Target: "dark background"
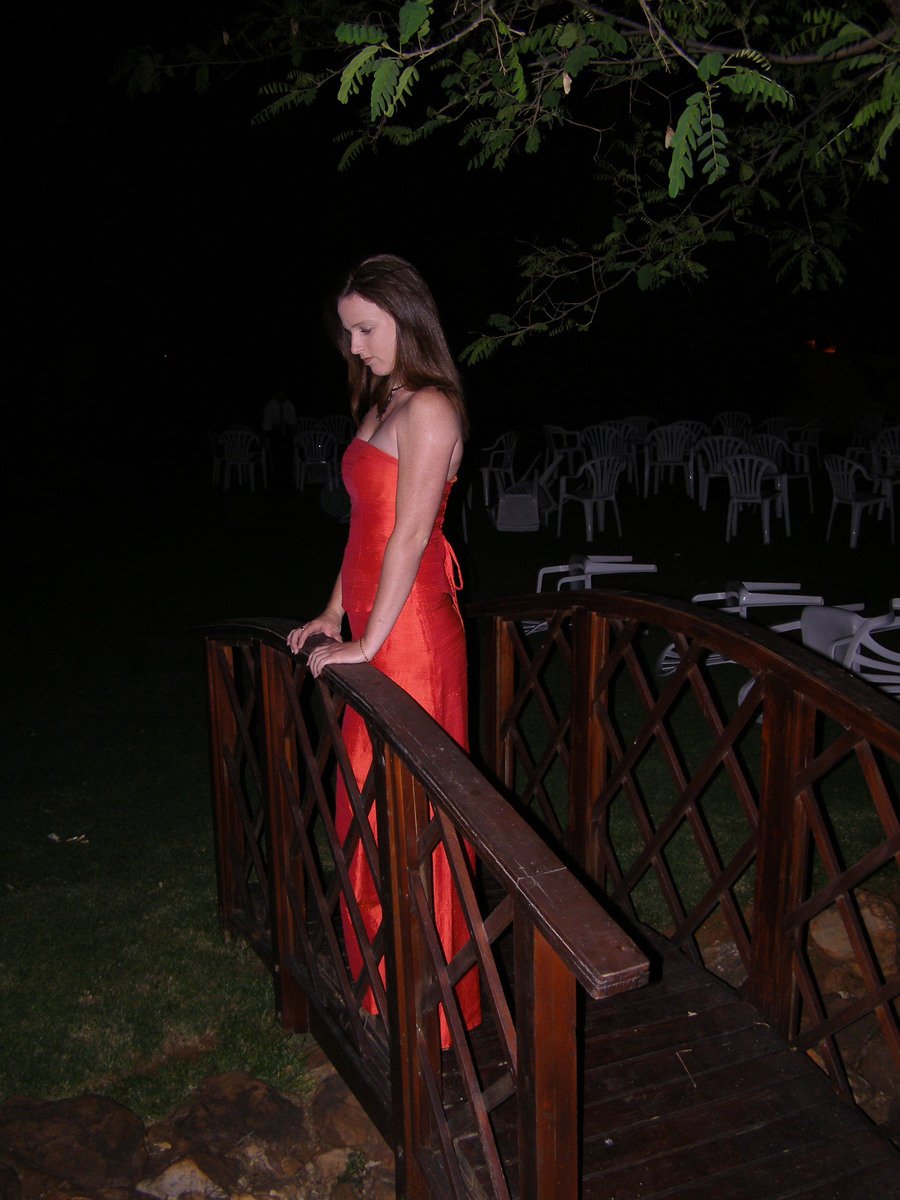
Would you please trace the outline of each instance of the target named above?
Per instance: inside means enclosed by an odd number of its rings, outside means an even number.
[[[218,5],[139,5],[107,22],[69,7],[28,18],[14,36],[19,119],[11,122],[11,216],[8,220],[13,306],[8,359],[13,415],[25,453],[13,456],[12,475],[27,479],[88,466],[99,450],[120,467],[165,456],[186,466],[206,454],[206,432],[237,420],[258,425],[266,398],[284,386],[302,414],[343,410],[343,366],[322,332],[321,308],[334,282],[361,253],[392,251],[414,260],[433,286],[456,351],[482,329],[490,312],[513,308],[516,260],[532,241],[577,229],[604,199],[571,164],[564,142],[501,172],[465,170],[463,152],[448,140],[398,152],[387,147],[338,176],[333,106],[251,127],[256,83],[238,78],[199,97],[185,80],[154,96],[131,99],[112,75],[125,51],[142,44],[165,46],[202,38],[218,24]],[[712,283],[645,294],[627,290],[609,297],[592,333],[532,341],[465,372],[476,435],[486,441],[509,424],[579,424],[639,410],[659,416],[710,415],[724,407],[748,407],[763,416],[792,407],[846,409],[861,399],[887,400],[896,380],[888,359],[896,350],[896,193],[873,186],[858,209],[861,232],[851,254],[847,286],[834,294],[794,296],[764,272],[760,246],[729,248],[712,260]]]

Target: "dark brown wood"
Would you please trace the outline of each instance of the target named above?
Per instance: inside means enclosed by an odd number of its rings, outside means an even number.
[[[299,927],[306,924],[306,893],[303,855],[293,852],[295,833],[287,781],[298,776],[297,739],[289,734],[290,710],[286,690],[291,682],[289,664],[284,655],[263,644],[260,649],[261,681],[264,721],[266,787],[268,807],[270,910],[272,916],[274,972],[277,1011],[283,1026],[293,1032],[305,1032],[309,1025],[309,1011],[306,995],[287,965],[297,943]]]
[[[550,946],[529,921],[527,912],[519,911],[515,924],[515,970],[518,1037],[518,1193],[521,1200],[576,1200],[579,1194],[580,1169],[578,1103],[578,1060],[576,1052],[576,1002],[575,981]]]
[[[572,727],[567,834],[567,849],[601,887],[606,887],[607,862],[599,853],[604,840],[590,836],[590,823],[595,814],[594,805],[608,777],[608,753],[602,724],[598,717],[597,704],[604,704],[604,695],[596,695],[595,682],[609,648],[609,625],[607,620],[583,608],[576,611],[573,623],[573,648],[575,660],[584,668],[573,672]],[[596,818],[605,823],[606,813]]]
[[[226,747],[232,745],[236,736],[236,726],[222,677],[222,665],[227,670],[233,669],[233,651],[231,647],[208,638],[206,644],[208,697],[210,720],[210,756],[213,796],[219,917],[223,929],[229,932],[236,908],[236,882],[234,872],[234,856],[242,855],[242,832],[236,816],[235,803],[225,762]]]
[[[502,636],[500,628],[492,625],[490,637],[488,661],[487,720],[487,735],[490,759],[495,766],[498,779],[508,788],[514,787],[514,760],[509,748],[509,743],[502,735],[500,727],[501,717],[509,711],[514,696],[514,679],[513,652],[508,636]]]
[[[856,891],[897,849],[896,772],[900,756],[900,713],[894,703],[764,630],[656,598],[600,592],[498,603],[490,659],[494,708],[489,725],[497,778],[533,812],[548,817],[547,772],[558,764],[595,807],[569,823],[593,843],[579,853],[633,917],[642,880],[656,876],[671,914],[673,935],[694,961],[644,930],[625,930],[413,701],[370,666],[327,670],[317,683],[321,704],[299,699],[305,673],[290,670],[280,621],[237,622],[210,633],[210,708],[212,714],[221,879],[229,880],[230,928],[251,927],[259,945],[268,921],[276,931],[274,957],[308,998],[310,1026],[377,1123],[401,1151],[400,1192],[419,1197],[572,1197],[673,1197],[860,1198],[891,1195],[898,1176],[898,1153],[850,1103],[840,1034],[861,1017],[875,1018],[886,1045],[900,1048],[896,978],[885,975],[861,916]],[[361,839],[380,873],[387,925],[387,997],[375,1022],[359,1017],[360,988],[346,976],[338,902],[342,890],[353,908],[345,862]],[[345,703],[362,713],[374,742],[379,836],[375,847],[366,816],[373,783],[351,798],[360,830],[338,846],[331,817],[333,766],[346,767],[339,720]],[[819,793],[823,780],[849,759],[858,768],[884,836],[851,862],[843,861]],[[860,993],[840,1003],[826,996],[805,951],[811,919],[831,907],[841,918],[862,983]],[[443,846],[472,937],[448,965],[431,914],[430,856]],[[718,909],[749,973],[739,995],[702,969],[698,932]],[[454,1008],[453,984],[474,964],[483,978],[484,1023],[466,1033]],[[707,789],[726,782],[741,834],[724,854],[704,808]],[[710,652],[735,660],[751,675],[738,704],[725,701],[706,663]],[[704,874],[698,894],[683,898],[670,859],[674,838],[688,839]],[[657,681],[645,660],[641,639],[652,626],[675,646],[679,660],[673,675]],[[639,841],[622,854],[606,807],[617,793],[627,803]],[[675,702],[691,699],[703,750],[692,756],[681,742]],[[653,750],[665,778],[664,809],[641,767]],[[434,1011],[442,1002],[454,1027],[454,1045],[441,1054]],[[544,745],[520,736],[518,717],[527,710],[541,727]],[[517,625],[523,617],[547,619],[546,637],[530,640]],[[463,840],[477,856],[479,888],[469,881]],[[738,889],[750,867],[757,872],[752,906]],[[760,761],[744,750],[763,718]],[[618,711],[620,683],[634,702],[625,725]],[[366,960],[377,987],[381,935]],[[553,675],[553,654],[571,674],[569,690]],[[258,809],[252,791],[263,777],[267,803]],[[576,1021],[578,987],[591,997]],[[252,914],[257,879],[267,895]],[[265,771],[258,769],[262,729]]]
[[[397,1190],[410,1200],[426,1200],[429,1194],[427,1179],[420,1162],[420,1155],[433,1154],[437,1147],[433,1116],[420,1056],[424,1055],[429,1073],[440,1076],[440,1040],[436,1010],[423,1004],[428,977],[428,960],[414,905],[410,897],[410,879],[418,867],[419,832],[429,819],[425,790],[389,747],[384,752],[386,793],[391,799],[379,807],[385,818],[379,839],[391,849],[383,859],[382,891],[390,900],[387,916],[391,923],[388,958],[392,986],[388,990],[389,1018],[392,1031],[391,1054]]]
[[[792,961],[797,950],[796,936],[785,932],[786,919],[800,901],[806,866],[804,847],[800,844],[804,835],[794,783],[810,752],[814,710],[779,678],[768,678],[763,733],[756,890],[754,900],[754,928],[753,957],[747,988],[748,997],[783,1036],[790,1034],[793,999]]]

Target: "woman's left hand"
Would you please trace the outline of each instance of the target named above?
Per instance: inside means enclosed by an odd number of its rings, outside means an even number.
[[[349,642],[332,642],[318,646],[310,652],[307,662],[313,677],[317,677],[326,666],[347,665],[363,663],[367,661],[360,648],[359,639]]]

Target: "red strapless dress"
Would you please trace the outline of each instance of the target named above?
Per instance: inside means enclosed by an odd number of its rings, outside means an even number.
[[[452,481],[448,481],[412,590],[388,638],[372,659],[373,665],[413,696],[459,745],[467,750],[467,678],[465,633],[455,594],[460,584],[455,557],[441,530]],[[394,527],[398,468],[397,459],[358,437],[351,442],[342,459],[342,474],[351,502],[350,529],[341,572],[342,601],[354,640],[363,635],[373,606],[387,542]],[[433,889],[436,923],[446,957],[450,959],[469,938],[469,930],[454,891],[446,856],[440,847],[433,862]],[[358,849],[350,864],[350,876],[370,941],[374,938],[383,918],[378,898],[363,852]],[[371,744],[361,716],[347,708],[341,728],[357,784],[361,787],[373,762]],[[481,1021],[478,975],[474,968],[457,985],[457,996],[467,1029]],[[359,977],[363,960],[347,911],[343,911],[343,927],[352,977]],[[343,842],[351,824],[351,807],[340,778],[336,793],[336,828]],[[442,1046],[450,1045],[449,1031],[442,1008],[440,1015]],[[367,1011],[376,1011],[370,991],[363,1001]],[[374,807],[370,821],[375,830]]]

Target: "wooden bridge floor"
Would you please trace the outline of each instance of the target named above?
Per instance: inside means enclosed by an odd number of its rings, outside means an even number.
[[[810,1200],[885,1200],[900,1196],[900,1154],[866,1117],[837,1098],[823,1073],[802,1053],[790,1049],[733,990],[674,950],[663,952],[657,979],[641,990],[598,1002],[589,1001],[585,1012],[583,1200]],[[514,1163],[517,1157],[515,1114],[509,1102],[494,1111],[494,1119],[504,1161]],[[489,1194],[474,1135],[460,1139],[473,1193]],[[490,1053],[491,1029],[484,1027],[472,1033]]]

